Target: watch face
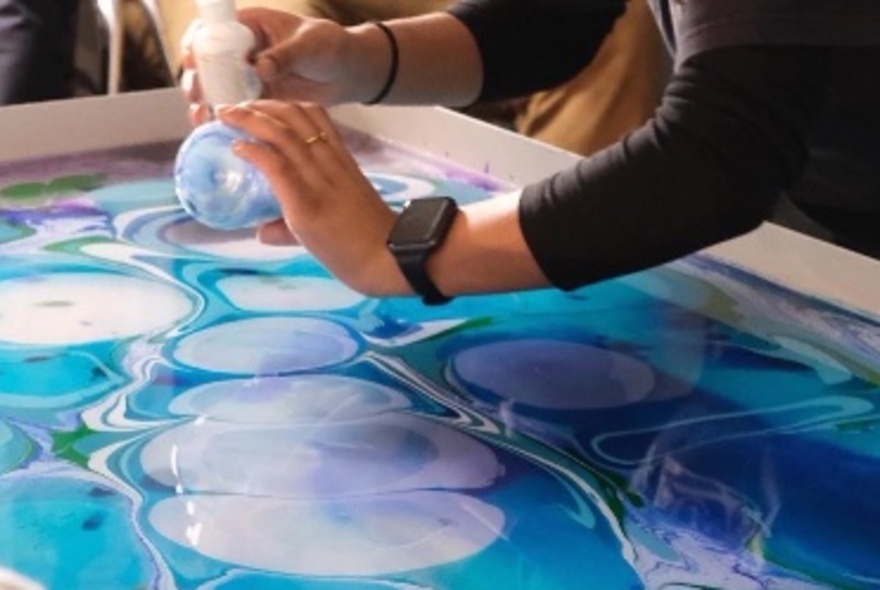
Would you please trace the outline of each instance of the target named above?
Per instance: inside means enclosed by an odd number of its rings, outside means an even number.
[[[448,197],[432,197],[411,201],[400,215],[388,239],[388,246],[395,252],[428,250],[436,246],[445,235],[457,211],[457,206],[454,200]]]

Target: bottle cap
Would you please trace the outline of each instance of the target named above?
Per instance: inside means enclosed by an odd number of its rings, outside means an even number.
[[[236,10],[234,0],[197,0],[197,4],[200,17],[205,24],[216,24],[236,21]]]

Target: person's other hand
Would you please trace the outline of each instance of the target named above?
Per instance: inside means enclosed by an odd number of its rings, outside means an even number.
[[[265,100],[217,109],[219,119],[252,135],[258,141],[242,141],[234,144],[235,153],[258,167],[267,177],[281,206],[284,219],[261,226],[258,234],[263,242],[274,244],[300,243],[323,263],[330,272],[354,289],[370,295],[408,294],[411,290],[385,245],[396,216],[362,172],[324,109],[318,105]]]
[[[349,30],[330,20],[305,18],[281,11],[261,8],[239,10],[238,19],[253,30],[257,41],[251,57],[263,84],[263,98],[304,101],[328,105],[361,98],[357,95],[358,54],[355,37]],[[182,39],[182,68],[181,87],[190,106],[191,119],[196,125],[209,118],[209,111],[202,101],[192,44],[194,34],[200,25],[199,21],[193,21]]]

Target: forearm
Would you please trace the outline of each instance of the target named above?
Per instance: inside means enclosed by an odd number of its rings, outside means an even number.
[[[652,122],[626,140],[541,183],[527,187],[520,198],[518,192],[464,207],[443,244],[429,259],[428,271],[443,294],[454,295],[534,288],[550,285],[568,289],[660,264],[755,228],[767,215],[778,195],[800,175],[806,158],[806,139],[816,112],[824,100],[827,57],[823,49],[754,48],[716,51],[683,68],[671,85],[664,104]],[[410,289],[389,263],[394,280],[382,281],[389,294],[407,294]]]
[[[519,222],[519,208],[520,192],[516,191],[465,206],[460,209],[445,240],[428,258],[426,270],[441,293],[451,296],[500,292],[546,287],[550,284],[538,266],[524,239]],[[413,290],[388,249],[383,247],[381,256],[373,261],[365,273],[348,282],[353,288],[373,296],[398,296],[414,295]]]
[[[524,239],[519,223],[519,206],[520,192],[517,191],[463,207],[457,217],[447,238],[442,245],[429,259],[427,268],[441,292],[451,294],[484,293],[546,287],[549,283],[538,266]]]
[[[395,82],[384,103],[465,106],[477,101],[520,96],[557,85],[572,77],[590,62],[626,3],[614,1],[550,4],[540,1],[496,1],[461,2],[448,12],[437,12],[415,17],[386,21],[396,38],[399,50],[399,67]],[[388,76],[391,59],[390,43],[374,24],[367,23],[349,28],[354,37],[351,85],[353,100],[366,102],[378,94]]]
[[[702,55],[681,67],[671,83],[657,117],[629,138],[551,179],[526,189],[523,200],[523,233],[546,275],[558,287],[569,288],[658,265],[755,228],[765,219],[778,196],[800,177],[807,156],[806,143],[815,114],[826,97],[827,52],[820,48],[733,48]]]
[[[386,25],[393,31],[399,50],[399,62],[395,80],[383,104],[436,104],[448,106],[460,106],[472,103],[479,95],[482,78],[482,63],[477,46],[470,32],[458,19],[446,13],[439,12],[417,17],[386,21]],[[367,23],[348,28],[353,35],[356,66],[353,71],[352,89],[353,101],[368,102],[379,93],[389,75],[391,60],[391,46],[383,32],[374,24]]]

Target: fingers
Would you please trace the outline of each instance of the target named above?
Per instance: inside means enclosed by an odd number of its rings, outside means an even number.
[[[272,146],[287,157],[296,161],[311,160],[314,154],[322,150],[330,144],[339,142],[339,138],[329,120],[317,121],[313,112],[320,107],[309,108],[297,103],[286,103],[274,101],[257,101],[229,108],[222,108],[217,111],[221,120],[231,125],[243,128],[257,139]]]
[[[200,125],[212,119],[212,110],[209,105],[202,102],[201,92],[197,82],[190,81],[195,79],[195,72],[189,71],[184,73],[181,79],[181,88],[188,105],[188,116],[190,124],[194,126]]]
[[[181,61],[180,65],[183,70],[193,70],[196,66],[192,46],[195,35],[197,31],[202,25],[200,20],[196,19],[188,26],[181,39],[180,43],[181,57]]]
[[[293,33],[297,25],[303,19],[287,14],[283,23],[271,11],[261,8],[243,8],[238,13],[239,21],[249,27],[254,33],[256,40],[252,55],[253,61],[260,79],[268,83],[282,73],[281,63],[273,54],[272,47]]]
[[[284,216],[288,222],[313,218],[329,207],[340,196],[365,192],[372,195],[375,191],[366,179],[323,108],[316,105],[261,100],[236,106],[217,109],[219,119],[250,134],[257,141],[241,141],[234,145],[235,153],[261,170],[275,191]],[[275,234],[267,233],[263,239],[270,240]]]
[[[192,22],[186,30],[181,40],[181,61],[180,66],[182,71],[179,82],[180,87],[189,106],[189,119],[191,124],[195,126],[203,123],[211,118],[210,108],[201,103],[202,95],[196,71],[196,61],[192,46],[193,39],[197,31],[201,26],[201,21],[197,19]]]
[[[180,80],[180,87],[184,94],[185,99],[190,103],[199,103],[202,99],[202,95],[200,86],[198,79],[196,70],[192,69],[183,70]]]
[[[351,285],[373,288],[373,283],[363,269],[375,266],[388,257],[384,242],[396,217],[357,166],[348,163],[354,159],[324,109],[313,104],[260,100],[216,110],[220,120],[243,130],[255,139],[235,142],[233,148],[236,154],[254,165],[265,175],[281,207],[283,219],[260,226],[257,239],[273,246],[299,244],[306,248],[332,272]]]
[[[276,58],[273,56],[264,53],[255,57],[255,66],[258,75],[263,82],[270,82],[279,76],[281,72],[281,69]]]
[[[339,102],[341,74],[344,70],[345,49],[348,36],[345,28],[331,20],[304,18],[287,12],[255,7],[238,10],[238,20],[254,33],[255,43],[248,57],[263,85],[263,96],[331,104]],[[204,99],[195,72],[197,66],[192,43],[201,24],[194,22],[187,29],[181,41],[181,67],[184,74],[180,83],[188,102],[195,103]]]
[[[300,182],[299,170],[304,167],[291,163],[291,159],[278,148],[267,143],[252,141],[240,141],[233,142],[233,149],[234,153],[257,166],[263,173],[273,187],[287,190],[292,188]]]
[[[257,237],[260,242],[268,245],[279,246],[290,246],[299,245],[299,242],[290,230],[283,219],[281,219],[259,226],[257,233]]]
[[[334,165],[346,171],[360,175],[360,167],[345,145],[344,141],[325,108],[319,105],[310,103],[296,103],[290,104],[273,101],[256,101],[252,106],[271,116],[284,124],[289,124],[312,152],[316,148],[320,153],[324,147],[333,147]],[[317,146],[318,138],[321,134],[325,135],[319,141],[327,146]]]
[[[306,160],[310,157],[308,147],[303,137],[282,122],[267,114],[247,105],[240,105],[232,107],[222,107],[216,110],[219,119],[223,122],[242,129],[252,136],[256,141],[236,141],[233,145],[234,153],[255,165],[265,176],[277,194],[297,194],[301,196],[295,202],[307,207],[310,205],[310,191],[297,190],[310,184],[303,179],[303,173],[311,176],[314,167]],[[296,203],[290,199],[278,198],[285,217],[296,215],[292,209]],[[267,239],[278,235],[279,230],[267,230]]]
[[[196,103],[189,106],[188,115],[190,124],[195,127],[212,120],[212,113],[210,108],[208,105],[201,103]]]

